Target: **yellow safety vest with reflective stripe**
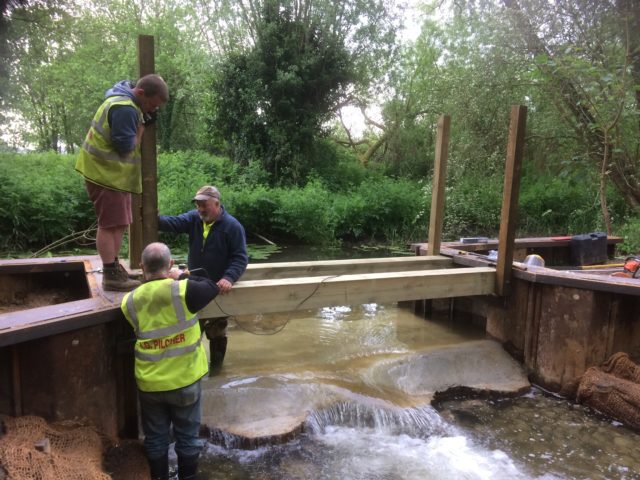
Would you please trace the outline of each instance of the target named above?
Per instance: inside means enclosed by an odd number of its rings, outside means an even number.
[[[126,105],[136,107],[141,124],[143,115],[140,109],[131,98],[124,96],[114,96],[106,99],[97,111],[92,121],[91,126],[79,153],[75,168],[87,179],[97,184],[113,189],[127,192],[142,193],[141,166],[141,157],[140,146],[136,145],[133,151],[123,156],[116,151],[111,140],[111,128],[108,121],[109,110],[116,105]]]
[[[185,299],[187,280],[162,279],[145,283],[123,297],[121,308],[128,322],[132,325],[137,338],[134,351],[135,359],[135,375],[138,387],[142,391],[151,392],[172,390],[192,384],[208,373],[208,367],[206,353],[201,340],[201,332],[197,314],[189,312]]]

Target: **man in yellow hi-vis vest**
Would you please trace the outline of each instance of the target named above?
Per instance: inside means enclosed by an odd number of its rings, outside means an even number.
[[[135,351],[135,374],[138,390],[143,431],[145,435],[144,444],[153,480],[168,480],[168,450],[170,442],[170,429],[172,424],[176,440],[175,449],[178,459],[178,474],[180,480],[196,480],[198,460],[202,445],[198,437],[201,418],[201,378],[209,372],[197,313],[215,298],[219,292],[218,286],[212,281],[204,277],[192,277],[174,268],[169,249],[164,243],[152,243],[142,251],[142,267],[145,281],[142,285],[122,298],[121,308],[127,320],[133,328],[136,336]]]
[[[98,227],[96,246],[103,264],[103,276],[102,285],[105,290],[128,291],[139,285],[137,281],[130,279],[127,270],[119,263],[118,254],[122,243],[124,232],[132,220],[131,205],[131,193],[142,193],[140,145],[145,127],[153,123],[158,108],[168,100],[168,87],[160,76],[152,74],[143,77],[134,84],[127,81],[120,81],[105,93],[106,99],[97,110],[82,146],[75,167],[85,178],[86,188],[97,215]]]

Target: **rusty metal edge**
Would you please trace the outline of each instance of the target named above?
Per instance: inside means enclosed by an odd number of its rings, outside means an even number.
[[[0,333],[0,347],[8,346],[48,336],[75,330],[113,321],[122,318],[122,314],[118,305],[114,307],[70,317],[63,317],[39,323],[27,325],[23,327],[16,327],[10,330]]]
[[[586,273],[582,271],[575,271],[555,270],[551,268],[527,266],[514,261],[513,272],[514,277],[534,283],[577,288],[627,295],[640,296],[640,281],[636,280],[617,277],[607,277],[600,275]],[[440,254],[452,257],[454,264],[470,267],[475,266],[493,266],[496,264],[485,256],[467,252],[460,253],[458,250],[442,248]]]

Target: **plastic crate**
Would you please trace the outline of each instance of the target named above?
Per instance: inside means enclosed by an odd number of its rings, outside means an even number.
[[[573,236],[570,241],[571,263],[578,266],[597,264],[607,262],[607,234],[603,232],[594,232],[592,233]]]

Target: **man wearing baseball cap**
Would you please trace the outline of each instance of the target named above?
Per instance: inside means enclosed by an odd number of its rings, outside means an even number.
[[[192,275],[203,275],[217,283],[221,295],[227,294],[244,272],[248,263],[245,231],[239,221],[227,212],[222,204],[219,190],[214,186],[207,186],[199,188],[192,200],[196,208],[188,212],[176,216],[160,215],[158,223],[160,231],[188,234],[189,247],[188,254],[188,268]],[[206,319],[204,329],[210,341],[210,375],[217,373],[221,367],[226,352],[227,342],[226,330],[227,318]]]

